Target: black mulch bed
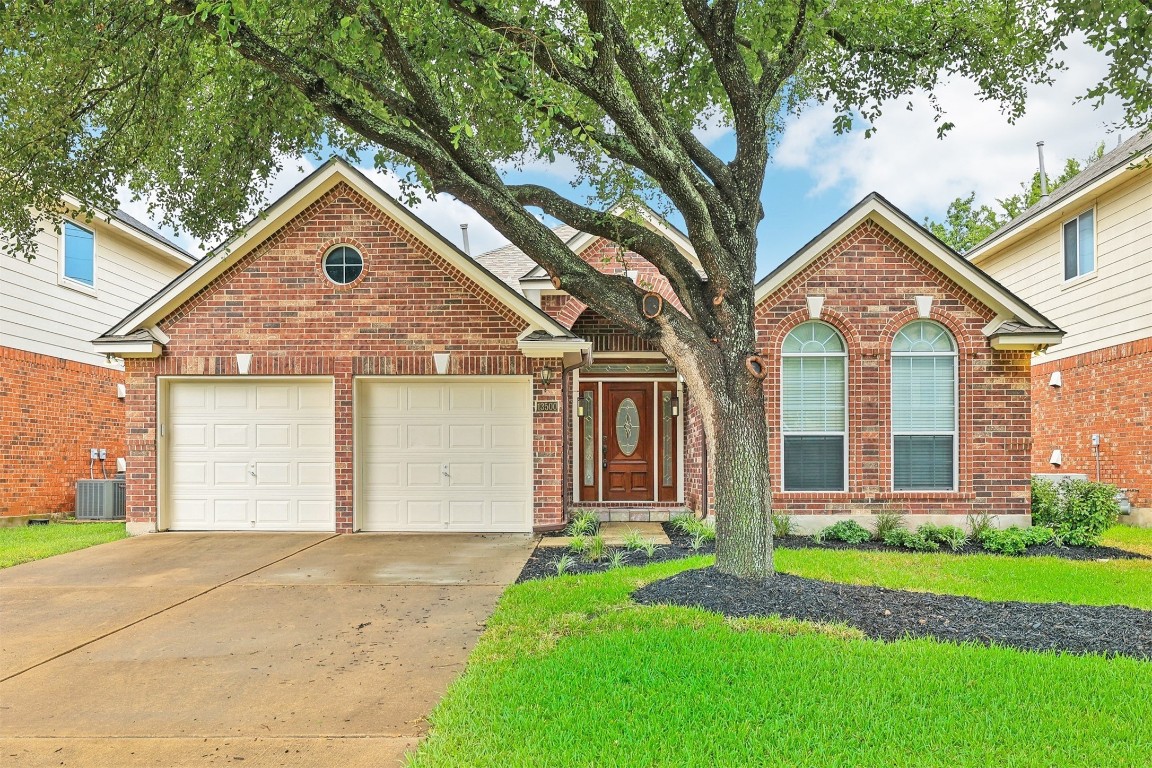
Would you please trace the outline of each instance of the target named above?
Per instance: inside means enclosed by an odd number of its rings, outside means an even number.
[[[606,552],[609,557],[616,551],[624,551],[626,560],[624,566],[639,566],[679,559],[699,554],[714,554],[714,546],[708,545],[695,552],[686,546],[681,547],[674,544],[659,546],[650,560],[643,551],[629,551],[622,547],[606,547]],[[569,551],[564,547],[553,547],[537,546],[523,568],[518,578],[517,583],[554,576],[557,574],[555,563]],[[607,559],[598,563],[585,563],[576,555],[571,555],[575,561],[564,573],[569,574],[583,574],[603,572],[611,567]]]
[[[698,551],[690,547],[692,538],[664,523],[663,527],[671,545],[661,545],[650,560],[642,551],[630,552],[619,547],[606,547],[608,556],[618,550],[624,550],[627,565],[636,566],[679,559],[691,556],[715,553],[714,542],[705,543]],[[1046,545],[1030,547],[1019,557],[1052,556],[1073,560],[1150,559],[1141,554],[1111,547],[1059,547]],[[869,541],[859,544],[831,541],[819,542],[808,536],[775,537],[774,546],[791,549],[814,548],[841,550],[908,552],[912,550]],[[517,583],[556,575],[555,563],[569,551],[563,547],[541,547],[536,549],[522,570]],[[610,567],[607,560],[597,563],[584,563],[575,555],[575,561],[566,574],[582,574],[602,572]],[[945,554],[992,554],[978,546],[969,544],[955,552],[944,546],[937,552]],[[562,531],[552,535],[565,535]]]
[[[1072,560],[1143,559],[1149,559],[1145,555],[1108,546],[1088,547],[1069,546],[1061,547],[1049,544],[1028,547],[1024,553],[1010,556],[1017,557],[1051,556]],[[906,548],[890,546],[877,541],[868,541],[858,544],[852,544],[833,540],[818,542],[812,537],[794,535],[774,538],[774,545],[781,548],[794,549],[817,548],[843,550],[884,551],[907,553],[913,551]],[[977,544],[970,543],[955,551],[943,545],[933,553],[965,555],[966,554],[995,554],[984,549]]]
[[[991,644],[1031,651],[1059,651],[1077,654],[1119,655],[1152,660],[1152,612],[1121,606],[1092,606],[1055,603],[987,602],[972,598],[833,583],[781,574],[766,582],[742,580],[708,568],[686,571],[637,590],[632,597],[639,604],[693,606],[735,617],[778,615],[807,621],[846,623],[877,639],[894,640],[910,637],[929,637],[946,641]]]

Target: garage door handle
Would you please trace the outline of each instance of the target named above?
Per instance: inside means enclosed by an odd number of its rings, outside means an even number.
[[[447,477],[451,477],[449,469],[449,464],[446,463],[441,465],[441,472],[443,476]]]
[[[256,477],[257,474],[255,465],[253,463],[251,466],[250,464],[248,471],[251,476]]]

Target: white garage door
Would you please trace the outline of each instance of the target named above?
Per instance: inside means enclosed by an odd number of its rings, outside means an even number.
[[[169,527],[174,530],[246,530],[331,531],[335,529],[333,388],[330,380],[267,379],[174,380],[168,384],[168,465]]]
[[[360,379],[357,392],[358,432],[357,455],[360,489],[358,508],[360,529],[376,531],[530,531],[532,526],[532,431],[531,382],[529,378],[463,377],[427,377],[423,379]]]

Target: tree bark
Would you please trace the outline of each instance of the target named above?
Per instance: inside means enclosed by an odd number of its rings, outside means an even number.
[[[721,572],[743,578],[766,579],[774,575],[771,511],[771,489],[768,459],[768,430],[762,381],[751,374],[745,364],[746,356],[717,350],[711,354],[685,354],[682,348],[669,354],[683,375],[691,397],[695,400],[703,424],[710,462],[717,541],[716,566]]]

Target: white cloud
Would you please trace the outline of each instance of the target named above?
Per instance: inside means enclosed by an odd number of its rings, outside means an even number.
[[[781,168],[806,170],[812,178],[810,196],[834,188],[842,188],[849,204],[876,190],[913,214],[939,216],[953,198],[975,191],[978,201],[989,203],[1019,191],[1019,185],[1037,169],[1036,141],[1045,140],[1045,161],[1050,177],[1059,173],[1067,157],[1083,158],[1103,139],[1111,149],[1117,138],[1106,133],[1108,125],[1120,117],[1120,109],[1113,99],[1096,111],[1088,103],[1075,100],[1100,78],[1105,66],[1104,57],[1081,43],[1071,43],[1064,57],[1069,70],[1056,74],[1053,86],[1031,88],[1026,115],[1010,125],[996,103],[980,101],[971,82],[958,80],[941,87],[938,98],[955,127],[943,140],[937,140],[933,113],[925,96],[913,96],[914,111],[904,110],[901,103],[890,104],[877,122],[878,131],[868,140],[861,130],[836,138],[831,129],[832,109],[817,106],[794,120],[785,132],[775,154],[775,164]]]
[[[453,197],[446,195],[428,196],[409,210],[451,242],[460,247],[462,241],[460,225],[467,222],[471,254],[479,254],[506,244],[507,240],[473,209]],[[393,197],[399,197],[401,184],[394,174],[370,168],[361,168],[362,172]]]

